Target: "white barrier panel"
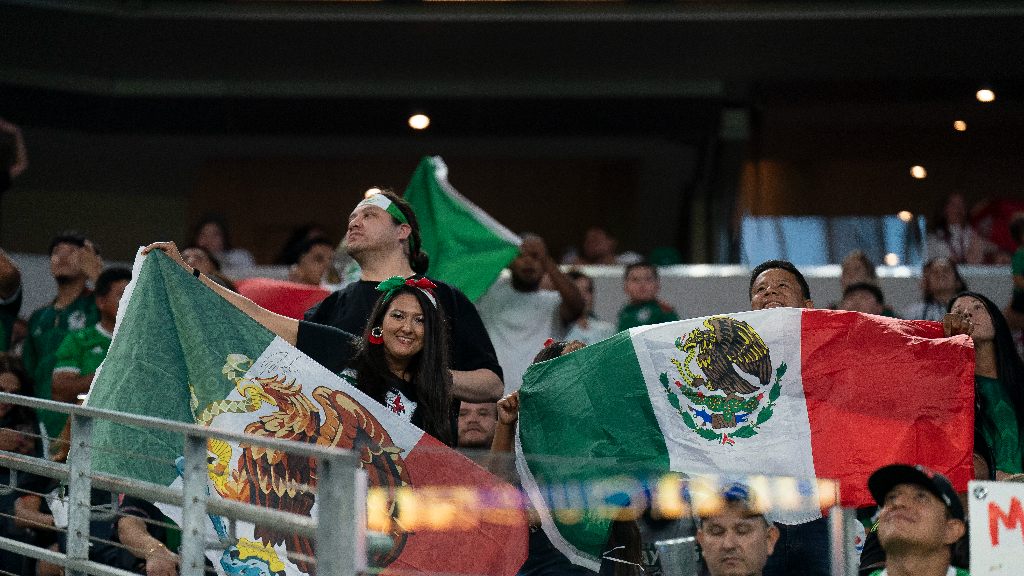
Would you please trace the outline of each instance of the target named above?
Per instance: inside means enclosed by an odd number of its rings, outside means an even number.
[[[970,574],[989,576],[1020,575],[1024,566],[1024,483],[1006,482],[972,481],[969,485],[970,553]]]

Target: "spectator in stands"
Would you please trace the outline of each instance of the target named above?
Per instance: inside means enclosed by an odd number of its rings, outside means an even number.
[[[723,506],[710,513],[698,510],[699,525],[696,536],[710,576],[760,576],[779,539],[779,530],[753,504],[748,486],[733,483],[722,492]],[[804,574],[799,569],[787,574]]]
[[[128,566],[118,566],[148,576],[177,576],[180,559],[178,555],[167,547],[168,533],[166,526],[170,525],[171,521],[151,503],[133,496],[122,496],[118,516],[114,521],[113,542],[124,544],[130,557]]]
[[[975,349],[975,413],[976,427],[982,435],[995,463],[997,480],[1021,474],[1024,469],[1024,446],[1021,432],[1024,428],[1024,364],[1017,352],[1005,318],[991,300],[977,293],[965,292],[958,295],[950,304],[949,313],[944,319],[945,335],[966,334],[971,336]]]
[[[560,333],[563,326],[575,321],[584,311],[584,299],[571,279],[563,273],[548,253],[543,239],[534,234],[524,234],[519,254],[509,265],[511,280],[500,279],[479,299],[477,305],[482,319],[493,341],[504,373],[505,392],[509,393],[518,389],[522,383],[522,377],[534,356],[538,345],[547,339]],[[546,274],[556,290],[542,290],[539,283]]]
[[[6,351],[10,349],[12,342],[12,337],[14,326],[21,308],[23,296],[20,271],[4,250],[0,248],[0,351]]]
[[[92,291],[87,288],[87,282],[96,280],[102,269],[102,261],[97,250],[91,241],[79,232],[68,231],[60,234],[51,241],[49,254],[51,273],[57,285],[57,296],[50,304],[35,311],[29,319],[29,333],[23,345],[23,360],[26,369],[34,381],[38,398],[52,399],[51,385],[57,350],[69,331],[81,329],[99,322],[99,314]],[[38,414],[45,435],[56,437],[64,427],[67,417],[61,413],[39,410]]]
[[[981,237],[968,221],[965,200],[961,193],[953,193],[948,196],[941,215],[936,218],[927,237],[927,253],[930,258],[947,258],[955,264],[982,264],[998,251],[992,243]]]
[[[777,523],[779,538],[775,553],[770,557],[764,573],[771,576],[781,576],[798,573],[810,576],[826,576],[830,574],[829,559],[828,531],[826,519],[820,518],[810,522],[794,525]],[[790,262],[783,260],[769,260],[758,265],[751,272],[749,290],[752,311],[779,307],[814,308],[808,284],[800,271]]]
[[[214,214],[208,214],[202,218],[196,226],[191,239],[191,244],[204,248],[219,261],[223,267],[230,269],[250,268],[254,266],[255,262],[251,253],[245,249],[234,247],[231,241],[229,228],[226,220],[222,215]]]
[[[563,258],[563,263],[574,265],[626,265],[637,262],[642,259],[640,255],[633,252],[626,252],[621,255],[617,254],[617,240],[603,228],[594,225],[586,231],[580,251],[570,250]]]
[[[873,284],[863,282],[850,285],[845,288],[842,299],[837,309],[843,310],[854,311],[878,315],[882,315],[885,310],[883,293],[879,287]]]
[[[334,244],[325,238],[321,237],[304,241],[295,251],[296,259],[290,264],[288,279],[293,282],[310,285],[321,286],[324,282],[328,271],[334,259]]]
[[[877,275],[876,268],[863,250],[856,249],[846,255],[841,264],[840,286],[842,291],[854,284],[861,283],[866,283],[877,284]]]
[[[362,334],[379,295],[375,287],[382,281],[394,276],[422,278],[430,259],[421,249],[419,229],[415,214],[407,203],[389,190],[372,195],[359,203],[349,217],[345,248],[362,268],[361,280],[350,284],[332,294],[319,304],[306,312],[305,320],[338,328],[352,334]],[[501,370],[486,330],[475,307],[460,290],[441,281],[434,281],[436,298],[445,314],[451,337],[452,375],[455,389],[462,394],[462,399],[477,402],[494,401],[500,397],[502,388]]]
[[[491,447],[497,423],[497,409],[495,403],[491,402],[483,403],[473,403],[462,401],[460,407],[458,421],[458,447],[469,449],[487,449]]]
[[[197,246],[189,246],[181,251],[182,257],[187,264],[206,275],[219,284],[233,291],[237,291],[235,283],[229,278],[222,273],[220,263],[207,249]]]
[[[967,289],[966,284],[960,274],[957,266],[952,260],[942,257],[938,257],[927,260],[922,269],[922,301],[911,305],[903,311],[902,317],[908,319],[942,321],[945,315],[949,304],[955,295]]]
[[[299,250],[307,241],[322,238],[327,238],[327,232],[318,224],[310,222],[295,228],[291,231],[275,261],[275,264],[284,265],[290,265],[297,261],[299,254]]]
[[[32,409],[8,403],[0,403],[0,450],[31,456],[41,456],[37,417]],[[22,368],[18,359],[6,353],[0,352],[0,391],[11,394],[32,396],[31,382]],[[14,503],[19,495],[19,491],[5,491],[0,496],[0,535],[27,543],[31,541],[27,532],[14,524]],[[19,574],[23,568],[24,557],[9,551],[0,551],[0,569],[5,573]],[[0,467],[0,485],[11,485],[11,471],[5,467]],[[18,486],[23,485],[26,477],[25,473],[18,473]]]
[[[618,319],[618,331],[626,330],[633,327],[678,320],[679,316],[669,304],[658,299],[658,295],[660,291],[660,281],[657,269],[654,265],[644,262],[638,262],[627,266],[624,273],[624,290],[628,301],[619,312]]]
[[[54,400],[75,403],[80,395],[88,392],[97,369],[102,362],[110,346],[119,306],[119,302],[131,277],[131,271],[126,268],[114,267],[104,271],[97,279],[94,292],[96,306],[99,312],[99,322],[68,333],[56,351],[56,360],[52,377],[52,395]]]
[[[1007,319],[1012,329],[1021,329],[1024,325],[1024,214],[1017,214],[1011,221],[1009,227],[1011,237],[1018,246],[1012,257],[1011,268],[1013,287],[1012,299],[1007,314]]]
[[[576,285],[584,302],[584,310],[578,319],[570,323],[566,332],[565,340],[570,341],[576,340],[591,344],[609,337],[615,333],[615,327],[610,323],[599,319],[593,311],[594,289],[593,279],[582,272],[577,270],[570,270],[567,274]]]
[[[5,120],[0,117],[0,133],[8,137],[11,141],[12,152],[11,157],[2,158],[4,165],[0,167],[0,196],[10,188],[12,181],[22,174],[28,168],[28,160],[27,151],[21,131],[19,127]]]
[[[922,466],[892,465],[878,469],[868,480],[869,491],[882,510],[878,519],[877,536],[886,555],[886,568],[872,571],[870,576],[967,576],[968,571],[951,566],[953,546],[965,534],[966,526],[963,506],[954,488],[946,477]]]

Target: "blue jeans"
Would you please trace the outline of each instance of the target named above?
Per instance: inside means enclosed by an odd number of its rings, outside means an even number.
[[[763,572],[763,576],[831,576],[828,518],[821,518],[807,523],[796,525],[785,525],[776,523],[780,536],[773,553],[769,558]]]

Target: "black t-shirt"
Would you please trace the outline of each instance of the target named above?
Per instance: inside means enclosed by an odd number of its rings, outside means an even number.
[[[355,336],[337,328],[300,320],[297,337],[296,348],[332,372],[339,374],[349,367],[357,348],[357,340]],[[389,374],[388,379],[389,391],[396,395],[400,394],[416,405],[411,415],[410,423],[430,433],[425,427],[416,389],[411,383]],[[458,411],[453,407],[451,418],[452,438],[457,438],[457,425]],[[354,386],[359,387],[353,378],[345,378]],[[385,406],[394,411],[393,406]]]
[[[486,368],[501,377],[502,373],[491,341],[474,305],[462,292],[448,284],[434,280],[437,287],[433,292],[445,313],[450,330],[452,353],[452,369],[466,371]],[[334,292],[318,305],[307,311],[304,317],[306,321],[335,327],[352,334],[362,334],[373,308],[381,294],[376,290],[377,282],[369,281],[357,281],[338,291]]]
[[[0,167],[0,196],[5,192],[11,187],[12,181],[10,174],[9,168],[4,167]]]

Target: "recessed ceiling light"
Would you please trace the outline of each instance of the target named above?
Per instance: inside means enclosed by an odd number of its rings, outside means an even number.
[[[916,179],[923,179],[927,177],[927,172],[924,167],[919,165],[911,166],[910,172],[912,177]]]
[[[994,101],[996,97],[994,91],[988,88],[983,88],[976,91],[976,96],[977,100],[984,103],[988,103]]]
[[[961,120],[954,121],[953,126],[956,131],[963,132],[967,130],[967,125],[965,121]]]
[[[424,114],[418,113],[410,116],[408,120],[408,125],[412,128],[416,130],[421,130],[425,129],[429,126],[431,121],[429,117]]]

